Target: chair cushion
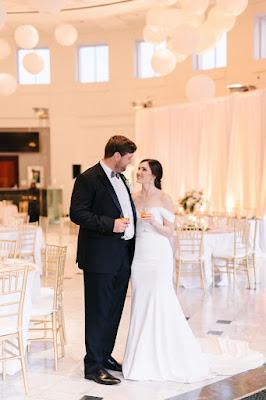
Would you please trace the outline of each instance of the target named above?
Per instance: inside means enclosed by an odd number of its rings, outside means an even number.
[[[54,289],[53,289],[49,287],[41,287],[40,294],[42,299],[53,299],[54,295]]]
[[[53,313],[53,298],[41,298],[33,304],[33,307],[31,311],[31,316],[40,316],[49,315]]]
[[[8,318],[1,318],[0,335],[1,336],[17,333],[19,329],[17,327],[17,321],[13,319],[6,317]]]
[[[247,256],[247,253],[244,251],[238,252],[235,256],[233,252],[228,252],[224,251],[226,252],[221,252],[213,253],[213,258],[243,258]]]
[[[200,258],[197,254],[191,253],[186,253],[188,254],[183,254],[180,256],[178,255],[176,256],[177,260],[185,261],[188,262],[188,261],[195,262],[203,261],[204,259],[204,257],[202,257]]]

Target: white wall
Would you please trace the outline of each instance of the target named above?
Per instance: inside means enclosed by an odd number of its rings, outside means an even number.
[[[64,48],[56,44],[52,36],[48,37],[41,34],[40,45],[48,45],[51,52],[51,85],[19,86],[15,94],[9,97],[0,97],[0,128],[13,127],[30,127],[38,125],[38,120],[33,114],[32,107],[48,107],[50,112],[51,174],[53,186],[64,187],[64,202],[65,212],[68,212],[69,203],[73,184],[72,173],[72,164],[81,164],[83,170],[97,162],[102,156],[104,146],[109,137],[114,134],[123,134],[134,139],[134,111],[131,106],[131,102],[138,99],[143,100],[150,98],[157,105],[185,102],[185,83],[193,74],[191,57],[184,62],[178,65],[174,72],[165,77],[142,80],[134,78],[134,40],[141,37],[142,25],[139,30],[129,31],[100,31],[93,33],[79,35],[78,43],[89,43],[106,42],[110,47],[110,79],[109,83],[87,84],[80,84],[75,81],[75,47]],[[224,68],[203,72],[215,79],[217,90],[216,96],[228,95],[227,84],[241,82],[245,84],[266,85],[266,60],[253,61],[253,42],[254,16],[259,13],[266,12],[266,0],[250,4],[246,11],[237,19],[237,23],[233,30],[228,33],[228,67]],[[7,61],[0,61],[0,72],[16,72],[15,50]],[[15,48],[14,41],[11,37],[10,42]]]

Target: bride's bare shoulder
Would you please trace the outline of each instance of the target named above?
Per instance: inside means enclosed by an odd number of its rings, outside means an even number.
[[[162,203],[164,208],[173,213],[174,213],[174,208],[173,201],[170,195],[164,192],[161,193],[161,197]]]

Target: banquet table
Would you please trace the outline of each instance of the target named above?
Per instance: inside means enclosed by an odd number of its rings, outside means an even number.
[[[24,301],[23,316],[23,327],[22,331],[23,335],[23,339],[24,351],[26,351],[27,339],[28,331],[30,322],[30,318],[32,307],[33,302],[39,297],[40,281],[40,276],[38,272],[38,266],[25,260],[17,259],[9,259],[4,262],[0,264],[0,270],[4,270],[10,266],[14,266],[25,265],[26,262],[30,266],[28,276],[26,288]],[[6,373],[12,375],[21,370],[21,363],[19,359],[16,359],[6,362]],[[0,306],[3,301],[4,296],[0,296]],[[6,313],[10,312],[9,308],[5,306],[5,311]],[[0,374],[2,371],[2,363],[0,363]],[[17,345],[17,341],[14,339],[11,340]],[[14,351],[13,345],[10,350]],[[0,347],[0,356],[1,354],[1,345]],[[8,343],[6,347],[8,350]]]
[[[45,248],[45,244],[44,242],[43,235],[41,227],[38,227],[37,229],[35,247],[35,261],[38,268],[39,275],[42,275],[42,263],[41,250]],[[19,233],[17,228],[12,226],[8,227],[2,226],[0,226],[0,240],[18,240],[19,236]]]
[[[256,241],[256,257],[266,257],[266,219],[260,219],[262,220],[258,220],[257,234]],[[255,228],[255,220],[250,219],[252,220],[249,220],[250,225],[249,246],[251,248],[253,247],[253,243]]]
[[[18,208],[17,205],[12,204],[8,205],[3,205],[1,202],[0,207],[0,218],[1,224],[5,225],[9,225],[8,224],[13,217],[17,216],[18,212]]]

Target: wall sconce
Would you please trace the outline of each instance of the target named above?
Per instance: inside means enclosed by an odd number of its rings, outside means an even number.
[[[225,87],[230,90],[230,93],[243,92],[251,91],[256,89],[256,86],[252,85],[245,85],[238,83],[236,84],[232,84]]]
[[[151,100],[145,101],[135,100],[137,101],[132,101],[131,103],[132,107],[136,110],[147,108],[151,108],[153,106],[153,102]]]
[[[34,107],[33,110],[35,115],[39,117],[41,119],[48,119],[49,115],[49,111],[48,108],[42,107]]]

